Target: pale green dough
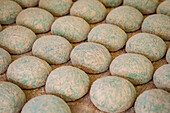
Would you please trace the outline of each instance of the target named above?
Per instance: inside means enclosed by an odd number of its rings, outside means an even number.
[[[166,64],[162,66],[155,71],[153,78],[154,83],[158,89],[159,88],[166,90],[170,92],[170,64]]]
[[[17,16],[22,10],[21,6],[15,2],[10,0],[1,0],[0,3],[0,24],[11,24],[15,22]]]
[[[45,87],[47,93],[54,94],[62,98],[66,101],[74,101],[84,96],[88,91],[89,87],[89,83],[90,83],[88,75],[83,71],[75,67],[69,66],[62,66],[52,71],[47,79],[47,81]]]
[[[16,19],[16,24],[22,25],[31,29],[36,33],[44,33],[50,30],[52,24],[54,20],[54,18],[52,14],[45,10],[40,8],[35,7],[33,8],[28,8],[20,12]]]
[[[16,85],[12,83],[8,82],[0,81],[0,113],[19,113],[26,101],[26,97],[23,91]]]
[[[169,1],[167,0],[163,2],[158,6],[157,10],[157,14],[164,14],[170,16],[170,0]]]
[[[98,1],[96,0],[78,0],[78,1],[74,3],[70,10],[70,14],[76,16],[82,17],[84,19],[89,23],[96,23],[101,21],[105,18],[106,14],[106,9],[104,5]]]
[[[98,0],[101,2],[107,7],[114,7],[119,6],[122,2],[124,0]]]
[[[145,18],[145,19],[142,24],[142,32],[144,32],[154,34],[159,36],[163,39],[166,40],[170,40],[170,32],[169,34],[170,28],[170,17],[166,15],[160,14],[155,14],[151,15]]]
[[[32,51],[33,55],[34,55],[43,59],[47,61],[48,63],[53,64],[61,64],[67,62],[69,60],[71,49],[72,51],[72,45],[64,38],[59,36],[53,35],[45,35],[47,36],[43,36],[36,40],[34,44],[33,43]]]
[[[170,63],[170,46],[166,54],[166,60],[169,64]]]
[[[42,96],[38,96],[33,98],[26,103],[23,108],[21,112],[22,113],[71,113],[71,111],[68,105],[60,98],[56,96],[52,95],[40,95]]]
[[[72,4],[72,0],[40,0],[39,5],[39,7],[45,9],[50,12],[55,16],[62,16],[68,14]]]
[[[12,82],[16,84],[22,88],[25,89],[31,89],[43,86],[44,85],[45,85],[46,80],[49,73],[50,73],[51,69],[50,65],[46,62],[36,57],[32,56],[24,56],[12,62],[9,66],[7,70],[7,79]]]
[[[138,53],[143,55],[150,59],[152,61],[156,61],[160,59],[165,55],[166,51],[166,45],[164,41],[159,37],[155,35],[147,33],[141,33],[137,34],[133,36],[127,41],[126,46],[126,51],[132,53]]]
[[[152,79],[152,75],[154,68],[151,62],[151,61],[144,56],[139,54],[130,53],[126,53],[121,55],[120,55],[113,60],[110,66],[110,71],[112,75],[115,75],[123,77],[127,79],[132,83],[135,85],[138,85],[146,83]]]
[[[85,40],[87,36],[89,31],[90,31],[90,25],[83,19],[79,17],[73,16],[64,16],[62,17],[61,17],[55,20],[55,21],[52,25],[51,29],[51,33],[55,35],[59,35],[67,39],[68,41],[73,42],[79,42]]]
[[[170,93],[167,92],[161,89],[151,89],[153,90],[148,90],[143,92],[143,93],[139,95],[135,103],[135,112],[138,113],[169,113],[170,109]]]
[[[113,24],[118,26],[127,32],[132,32],[138,30],[141,26],[143,19],[143,15],[136,9],[132,7],[128,6],[121,6],[119,7],[118,7],[109,12],[109,13],[106,18],[106,23]]]
[[[14,54],[20,54],[25,53],[31,50],[33,44],[36,39],[36,37],[35,33],[31,30],[23,26],[17,25],[13,26],[8,27],[1,32],[0,33],[0,45],[1,47],[6,49],[9,53]]]
[[[150,14],[155,13],[156,10],[158,5],[159,5],[159,0],[124,0],[123,3],[123,5],[126,5],[131,6],[138,9],[138,10],[144,14]]]
[[[88,73],[101,73],[107,70],[110,64],[111,60],[111,56],[109,52],[103,45],[91,42],[84,42],[86,43],[82,43],[76,46],[72,51],[70,56],[72,64],[76,66],[77,66],[83,70]]]
[[[126,34],[122,29],[117,26],[109,24],[101,24],[97,26],[92,29],[88,35],[88,41],[90,42],[94,42],[99,43],[103,45],[110,51],[116,51],[120,49],[124,46],[127,39],[127,35]]]
[[[7,51],[2,48],[0,48],[0,74],[4,73],[7,69],[9,64],[10,64],[11,60],[11,56],[10,55]]]
[[[30,7],[37,6],[39,2],[39,0],[13,0],[15,1],[19,4],[24,8]]]
[[[90,98],[92,102],[96,107],[102,111],[107,112],[112,112],[116,113],[125,111],[126,110],[132,106],[134,101],[135,101],[136,95],[135,87],[127,80],[123,78],[114,76],[108,76],[106,77],[100,78],[98,79],[94,82],[93,83],[90,90]]]

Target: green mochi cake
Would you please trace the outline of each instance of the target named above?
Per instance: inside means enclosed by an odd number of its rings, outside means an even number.
[[[169,64],[170,63],[170,46],[166,54],[166,60]]]
[[[160,59],[165,55],[166,51],[166,45],[164,41],[159,37],[155,35],[147,33],[141,33],[137,34],[133,36],[127,41],[126,46],[126,50],[127,52],[138,53],[143,55],[150,59],[152,61],[156,61]]]
[[[19,4],[24,8],[30,7],[34,7],[34,6],[38,5],[39,0],[13,0],[15,1]]]
[[[45,85],[46,80],[49,73],[50,73],[51,69],[50,65],[46,62],[45,61],[33,56],[24,56],[12,62],[9,66],[7,70],[7,78],[9,81],[14,83],[21,87],[23,89],[31,89],[43,86],[44,85]]]
[[[170,0],[169,1],[167,0],[163,2],[158,6],[157,10],[157,14],[164,14],[170,16]]]
[[[88,41],[90,42],[94,42],[99,43],[103,45],[110,51],[116,51],[120,49],[124,46],[127,39],[127,35],[126,34],[122,29],[117,26],[109,24],[101,24],[97,26],[92,29],[88,35]]]
[[[0,81],[0,113],[19,113],[26,101],[26,97],[23,91],[16,85],[12,83],[8,82]]]
[[[56,96],[52,95],[40,95],[42,96],[38,96],[33,98],[26,103],[23,108],[21,112],[22,113],[71,113],[69,106],[60,98]]]
[[[96,107],[102,111],[108,112],[112,112],[116,113],[125,111],[126,110],[132,106],[134,101],[135,101],[136,96],[136,92],[134,86],[127,80],[123,78],[114,76],[109,76],[101,78],[98,79],[94,82],[93,83],[90,90],[90,98],[92,102]]]
[[[2,29],[2,27],[0,23],[0,32]]]
[[[118,7],[109,12],[109,13],[106,18],[106,23],[113,24],[118,26],[127,32],[131,32],[135,31],[139,29],[141,25],[143,20],[143,16],[141,12],[140,12],[136,9],[132,7],[128,6],[122,6]]]
[[[119,6],[122,2],[124,0],[98,0],[101,2],[107,7],[114,7]]]
[[[88,91],[89,87],[89,83],[90,83],[88,75],[83,71],[75,67],[69,66],[62,66],[52,71],[47,79],[47,81],[45,87],[47,93],[54,94],[62,98],[66,101],[74,101],[80,98],[85,95]]]

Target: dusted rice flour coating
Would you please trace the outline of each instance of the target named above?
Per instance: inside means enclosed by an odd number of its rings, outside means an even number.
[[[23,91],[16,85],[12,83],[8,82],[0,81],[0,102],[1,100],[0,105],[0,113],[19,113],[19,112],[22,108],[24,104],[26,101],[26,97]]]
[[[159,36],[163,39],[166,40],[170,40],[170,32],[169,34],[170,26],[170,17],[166,15],[160,14],[156,14],[146,17],[142,24],[142,32],[144,32],[154,34]]]
[[[15,2],[10,0],[1,0],[0,3],[0,23],[3,24],[10,24],[15,22],[17,16],[22,10],[21,6]]]
[[[155,71],[153,78],[154,83],[158,89],[159,88],[166,90],[170,92],[170,64],[166,64],[162,66]]]
[[[138,113],[169,113],[170,109],[170,93],[167,92],[161,89],[151,89],[153,90],[148,90],[143,92],[143,93],[139,95],[135,103],[135,112]]]
[[[39,4],[39,8],[40,7],[44,9],[45,9],[50,12],[55,16],[60,16],[68,14],[71,6],[72,4],[72,0],[40,0]]]
[[[101,2],[107,7],[114,7],[119,6],[122,2],[122,0],[98,0]]]
[[[51,70],[51,68],[48,63],[36,57],[32,56],[25,56],[16,60],[10,64],[7,70],[7,79],[11,82],[15,83],[16,84],[22,88],[25,89],[31,89],[43,86],[45,84],[47,77]]]
[[[111,11],[110,12],[107,16],[106,19],[106,23],[113,24],[118,26],[127,32],[130,32],[135,31],[139,29],[142,23],[143,19],[143,15],[136,9],[132,7],[128,6],[119,6],[121,7],[116,8]]]
[[[125,32],[120,28],[114,25],[108,24],[101,24],[97,26],[92,29],[88,35],[88,41],[90,42],[94,42],[99,43],[103,45],[110,51],[116,51],[120,49],[124,46],[127,39],[127,36]]]
[[[74,3],[70,10],[70,14],[76,16],[82,17],[84,19],[89,23],[96,23],[101,21],[105,18],[106,14],[106,9],[104,5],[98,1],[96,0],[78,0],[78,1]]]
[[[40,95],[42,96],[38,96],[33,98],[26,103],[23,108],[21,112],[22,113],[71,113],[69,106],[60,98],[56,96],[52,95]]]
[[[49,31],[52,24],[54,20],[54,18],[52,14],[45,10],[40,8],[28,8],[20,12],[16,19],[16,24],[22,25],[27,27],[31,29],[36,33],[43,33]]]
[[[48,63],[53,64],[60,64],[64,63],[68,61],[70,57],[70,53],[72,49],[72,45],[64,38],[59,36],[53,35],[48,35],[44,36],[40,37],[42,38],[37,39],[33,45],[32,51],[33,55],[34,55],[43,59],[47,61]]]
[[[170,0],[169,1],[167,0],[163,2],[158,6],[157,10],[157,14],[164,14],[170,16]]]
[[[166,54],[166,60],[169,64],[170,63],[170,46]]]
[[[0,74],[4,73],[7,69],[9,64],[10,64],[11,60],[11,56],[10,55],[7,51],[2,48],[0,48]]]
[[[72,16],[63,16],[65,17],[61,17],[55,20],[55,21],[52,25],[51,29],[51,33],[55,35],[59,35],[67,39],[68,41],[73,42],[79,42],[85,40],[87,36],[90,29],[90,27],[88,23],[83,19],[78,17]]]
[[[131,6],[138,9],[138,10],[144,14],[151,14],[155,12],[158,5],[159,4],[159,0],[124,0],[123,5],[126,5]]]
[[[119,77],[113,76],[109,76],[101,78],[98,79],[94,82],[93,83],[90,90],[90,98],[92,102],[96,107],[102,111],[109,112],[113,112],[115,113],[124,111],[131,107],[134,101],[135,101],[136,93],[134,86],[127,80]]]
[[[47,93],[55,94],[56,95],[62,98],[66,101],[74,101],[80,98],[85,95],[88,91],[89,87],[89,83],[90,83],[88,75],[83,71],[75,67],[69,66],[63,66],[61,67],[60,67],[51,72],[47,80],[45,87]]]
[[[166,45],[164,41],[159,37],[155,35],[146,33],[141,33],[137,34],[133,36],[127,41],[126,46],[126,50],[127,52],[138,53],[143,55],[150,59],[152,61],[156,61],[160,59],[165,55],[166,51]]]
[[[28,7],[32,7],[38,5],[39,0],[13,0],[15,1],[23,7],[25,8]]]
[[[111,60],[111,56],[109,52],[103,45],[91,42],[84,42],[86,43],[82,43],[75,47],[72,51],[70,56],[72,64],[76,66],[77,66],[83,70],[88,73],[99,73],[103,72],[107,70],[110,64]]]
[[[8,27],[1,32],[0,33],[0,45],[1,47],[6,49],[9,53],[14,54],[20,54],[25,53],[31,50],[33,44],[36,39],[36,37],[35,33],[31,30],[23,26],[17,25],[13,26]]]
[[[128,80],[135,85],[138,85],[146,83],[150,80],[152,79],[152,74],[154,69],[152,64],[151,61],[149,61],[145,56],[138,54],[130,53],[127,53],[120,55],[113,60],[110,66],[110,71],[112,75],[117,75],[123,77]]]

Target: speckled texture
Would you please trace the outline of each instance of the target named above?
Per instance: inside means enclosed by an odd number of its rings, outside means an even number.
[[[52,34],[59,35],[63,37],[64,37],[71,42],[79,42],[85,40],[87,36],[90,29],[90,27],[88,23],[84,20],[81,18],[74,16],[63,16],[65,17],[61,17],[55,20],[56,21],[52,24],[51,31]]]
[[[17,16],[22,10],[21,6],[15,2],[10,0],[1,0],[0,3],[0,23],[3,24],[10,24],[15,22],[13,21],[15,21]]]
[[[99,43],[103,45],[110,51],[116,51],[122,48],[124,47],[122,46],[124,46],[127,39],[127,36],[125,32],[120,28],[114,25],[108,24],[101,24],[97,26],[92,29],[88,35],[88,41],[90,42],[94,42]]]
[[[2,48],[0,48],[0,74],[4,73],[7,69],[9,64],[10,64],[11,60],[11,56],[10,55],[7,51]]]
[[[55,16],[60,16],[68,14],[71,6],[72,4],[72,0],[40,0],[39,4],[39,8],[40,7],[47,10],[53,14]]]
[[[72,45],[64,38],[59,36],[53,35],[46,35],[48,36],[43,36],[36,40],[32,48],[32,51],[33,55],[34,55],[43,59],[47,61],[48,63],[53,64],[60,64],[64,63],[68,61],[70,57],[70,53],[72,49]]]
[[[113,76],[108,76],[110,77],[105,77],[98,79],[94,82],[93,83],[90,90],[90,98],[92,102],[96,107],[102,111],[108,112],[112,112],[116,113],[124,111],[131,107],[134,101],[135,101],[136,93],[134,86],[127,80],[119,77]]]
[[[0,101],[1,99],[0,106],[0,113],[19,113],[19,112],[22,108],[25,102],[26,102],[26,98],[24,92],[16,85],[12,83],[8,82],[0,81]]]
[[[89,88],[90,83],[88,75],[83,71],[75,67],[69,66],[64,66],[60,67],[51,72],[47,80],[45,87],[47,93],[54,94],[62,98],[66,101],[74,101],[80,98],[86,94]]]
[[[138,9],[138,10],[144,14],[151,14],[155,12],[157,7],[159,3],[159,0],[124,0],[123,3],[123,5],[126,5],[131,6]]]
[[[76,16],[78,16],[83,18],[89,23],[96,23],[101,21],[105,18],[106,14],[106,9],[104,5],[98,1],[96,0],[78,0],[78,1],[74,3],[70,10],[70,14]]]
[[[135,112],[138,113],[169,113],[170,109],[170,93],[167,92],[163,90],[159,89],[151,89],[153,90],[149,90],[142,93],[137,99],[135,103]]]
[[[156,61],[160,59],[165,55],[166,51],[166,45],[164,41],[159,37],[155,35],[147,33],[141,33],[137,34],[133,36],[127,41],[126,46],[126,51],[132,53],[130,52],[134,53],[138,53],[143,55],[150,59],[152,61]]]
[[[71,113],[69,106],[60,98],[56,96],[52,95],[40,95],[42,96],[38,96],[34,98],[33,98],[26,103],[23,108],[21,112],[22,113]]]
[[[163,2],[158,6],[157,11],[158,14],[164,14],[170,16],[170,0],[169,1],[167,0]]]
[[[106,18],[106,23],[108,23],[113,24],[118,26],[127,32],[130,32],[135,31],[139,29],[142,23],[143,19],[143,15],[136,9],[132,7],[128,6],[121,6],[119,7],[114,9],[110,12],[109,13]]]
[[[54,20],[54,18],[52,14],[45,10],[40,8],[28,8],[20,12],[16,19],[16,24],[22,25],[27,27],[31,29],[36,33],[43,33],[49,31],[52,24]]]
[[[24,8],[36,6],[38,5],[39,0],[13,0],[15,1],[19,4]]]
[[[10,64],[7,70],[7,79],[12,82],[16,84],[22,88],[25,89],[31,89],[39,87],[45,85],[45,80],[46,82],[47,77],[51,70],[51,67],[44,61],[36,57],[32,56],[25,56],[16,60]]]
[[[89,42],[84,42],[86,43],[82,43],[75,47],[72,51],[70,56],[72,64],[76,66],[77,66],[85,71],[85,72],[90,73],[99,73],[103,72],[107,70],[110,64],[111,60],[111,56],[109,52],[103,45],[95,43]]]
[[[170,17],[166,15],[160,14],[156,14],[146,17],[142,25],[142,32],[150,33],[155,34],[159,36],[163,39],[166,40],[170,40],[170,32],[169,34],[170,28]]]
[[[1,32],[0,33],[0,45],[1,47],[6,49],[9,53],[14,54],[20,54],[30,51],[35,40],[36,40],[36,36],[34,32],[27,28],[23,26],[17,25],[13,26],[8,27]]]
[[[152,63],[151,62],[151,61],[144,56],[139,54],[129,53],[124,54],[120,55],[113,60],[110,66],[110,71],[112,75],[117,75],[123,77],[127,79],[135,85],[143,84],[148,82],[148,81],[152,79],[153,67]]]
[[[101,2],[107,7],[114,7],[119,6],[122,2],[124,0],[98,0]]]
[[[155,84],[157,88],[165,89],[165,90],[170,92],[170,64],[166,64],[162,66],[155,71],[153,78],[154,84]]]
[[[170,65],[170,46],[168,50],[167,51],[166,56],[166,60]]]

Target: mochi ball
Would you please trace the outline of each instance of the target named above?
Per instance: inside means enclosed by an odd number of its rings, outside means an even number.
[[[83,70],[88,73],[99,73],[103,72],[107,70],[110,64],[111,60],[111,56],[109,52],[103,45],[91,42],[84,42],[86,43],[82,43],[76,46],[72,51],[70,56],[72,64],[76,66],[77,66]]]
[[[0,3],[0,23],[3,24],[11,24],[15,22],[17,16],[22,10],[21,6],[15,2],[10,0],[1,0]]]
[[[166,54],[166,60],[169,64],[170,63],[170,46]]]
[[[157,69],[154,74],[153,79],[154,83],[158,89],[159,88],[164,89],[170,92],[170,64],[166,64],[162,66]]]
[[[170,0],[169,1],[167,0],[163,2],[158,6],[157,10],[157,14],[162,14],[170,16]]]
[[[20,12],[16,19],[16,24],[22,25],[31,29],[36,33],[44,33],[50,30],[52,24],[54,20],[54,18],[52,14],[45,10],[40,8],[28,8]]]
[[[72,0],[40,0],[39,5],[39,7],[45,9],[50,12],[55,16],[60,16],[68,14],[72,4]]]
[[[122,48],[124,47],[122,46],[124,46],[127,39],[127,36],[125,32],[120,28],[114,25],[108,24],[101,24],[97,26],[92,29],[88,35],[88,41],[90,42],[94,42],[99,43],[103,45],[110,51],[116,51]]]
[[[107,7],[114,7],[119,6],[122,2],[124,0],[98,0],[101,2]]]
[[[74,3],[70,10],[70,14],[76,16],[80,17],[84,19],[89,23],[96,23],[101,21],[105,18],[106,14],[106,9],[104,5],[100,2],[97,0],[78,0],[78,1]]]
[[[150,14],[155,13],[157,7],[159,3],[159,0],[124,0],[123,5],[126,5],[131,6],[138,9],[138,10],[144,14]]]
[[[106,77],[100,78],[98,79],[94,82],[93,83],[90,90],[90,98],[92,102],[96,107],[102,111],[107,112],[112,112],[116,113],[118,112],[122,112],[126,110],[132,106],[134,101],[135,101],[136,96],[136,92],[134,86],[127,80],[126,79],[114,76],[108,76]]]
[[[170,93],[167,92],[161,89],[151,89],[153,90],[148,90],[143,92],[143,93],[139,95],[135,103],[135,112],[138,113],[168,113],[170,110]]]
[[[90,83],[88,75],[83,71],[75,67],[69,66],[62,66],[52,71],[47,79],[47,81],[45,87],[47,93],[54,94],[62,98],[66,101],[74,101],[84,96],[88,91],[89,87],[89,83]]]
[[[0,74],[4,73],[7,69],[9,64],[10,64],[11,60],[11,56],[10,55],[7,51],[2,48],[0,48]]]
[[[70,53],[72,49],[72,45],[64,38],[59,36],[51,35],[45,35],[47,36],[42,36],[42,37],[36,40],[32,48],[32,51],[33,55],[37,56],[38,57],[47,61],[48,63],[53,64],[60,64],[64,63],[68,61],[70,57]]]
[[[88,23],[83,19],[78,17],[72,16],[63,16],[65,17],[61,17],[55,20],[56,21],[52,24],[51,31],[52,34],[61,36],[67,39],[68,41],[73,42],[79,42],[85,40],[87,36],[90,29],[90,27]]]
[[[143,19],[143,15],[136,9],[132,7],[128,6],[121,6],[117,8],[116,8],[109,12],[109,13],[106,18],[106,23],[113,24],[118,26],[127,32],[130,32],[135,31],[139,29],[142,23]]]
[[[127,41],[126,46],[126,50],[127,52],[138,53],[143,55],[150,59],[152,61],[156,61],[160,59],[165,55],[166,51],[166,45],[164,41],[159,37],[155,35],[147,33],[141,33],[137,34],[133,36]]]
[[[169,34],[170,27],[170,23],[169,25],[170,21],[170,17],[166,15],[160,14],[154,14],[152,15],[151,15],[145,18],[145,19],[142,24],[142,32],[144,32],[154,34],[159,36],[163,39],[166,40],[170,40],[170,32]]]
[[[34,6],[38,5],[39,0],[13,0],[15,1],[19,4],[24,8],[30,7],[34,7]]]
[[[12,62],[9,66],[7,70],[7,78],[9,81],[14,83],[21,87],[21,88],[26,89],[31,89],[43,86],[45,84],[47,77],[51,70],[51,68],[48,63],[36,57],[32,56],[24,56]]]
[[[42,96],[38,96],[33,98],[26,103],[23,108],[21,112],[22,113],[71,113],[69,106],[60,98],[56,96],[52,95],[40,95]]]
[[[135,85],[138,85],[146,83],[150,80],[152,79],[152,74],[154,69],[152,64],[151,61],[144,56],[139,54],[130,53],[126,53],[121,55],[120,55],[113,60],[110,66],[110,71],[112,75],[115,75],[123,77],[128,80]]]
[[[31,30],[23,26],[17,25],[13,26],[8,27],[1,32],[0,33],[0,46],[6,49],[9,53],[14,54],[20,54],[25,53],[31,50],[33,44],[36,39],[36,37],[35,33]]]
[[[23,91],[16,85],[12,83],[8,82],[0,81],[0,101],[1,99],[0,106],[0,113],[19,113],[19,112],[22,108],[24,104],[26,101],[26,97]]]

